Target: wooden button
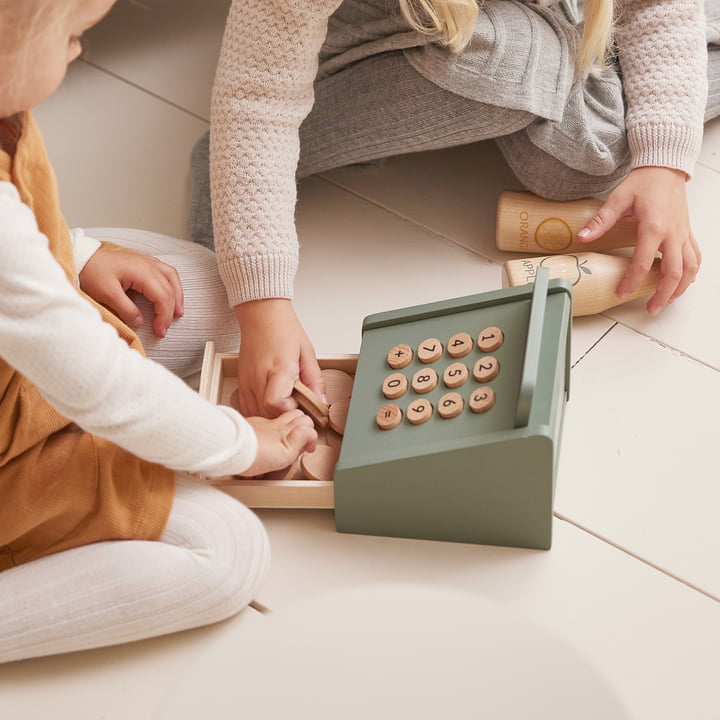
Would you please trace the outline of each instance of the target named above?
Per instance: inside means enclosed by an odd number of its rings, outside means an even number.
[[[492,352],[498,349],[503,344],[504,336],[501,330],[496,327],[492,326],[484,329],[478,336],[478,348],[483,352]]]
[[[383,395],[389,399],[396,399],[402,396],[407,391],[408,385],[408,379],[401,373],[393,373],[387,377],[383,383],[382,390]]]
[[[328,368],[321,371],[325,384],[325,393],[329,405],[341,400],[346,400],[351,396],[353,383],[353,376],[344,371],[332,368]]]
[[[325,429],[328,425],[328,406],[319,396],[299,380],[295,380],[292,396],[298,404],[314,421],[317,426]]]
[[[303,453],[300,459],[300,463],[303,471],[307,479],[318,481],[332,481],[335,467],[339,458],[339,449],[326,445],[317,445],[316,449],[311,453]]]
[[[418,345],[417,356],[422,363],[431,363],[437,361],[442,356],[443,350],[442,342],[435,338],[428,338]]]
[[[438,414],[444,419],[454,418],[462,412],[464,405],[464,400],[460,394],[456,392],[449,392],[442,396],[438,403]]]
[[[449,340],[447,346],[447,351],[450,357],[457,358],[467,355],[473,349],[473,341],[469,334],[464,332],[460,332],[452,336]]]
[[[395,404],[386,404],[376,413],[376,422],[380,429],[387,430],[392,429],[398,426],[402,420],[402,410]]]
[[[418,398],[414,400],[408,405],[407,412],[407,417],[409,422],[414,425],[425,423],[432,416],[433,408],[430,402],[425,399]]]
[[[491,387],[478,387],[472,394],[469,401],[470,410],[475,413],[483,413],[491,409],[495,402],[495,394]]]
[[[438,380],[438,376],[435,370],[431,368],[423,368],[415,373],[412,380],[412,387],[415,392],[422,394],[429,392],[437,386]]]
[[[460,362],[455,362],[448,366],[443,373],[443,381],[446,386],[450,388],[455,388],[464,384],[469,379],[469,371],[465,364]]]
[[[409,365],[413,357],[413,352],[409,345],[404,344],[400,344],[393,347],[389,352],[387,358],[387,362],[390,367],[394,369],[400,369]]]
[[[343,400],[339,400],[333,403],[329,407],[329,424],[330,428],[340,435],[344,434],[350,402],[350,398],[346,398]]]
[[[473,376],[476,381],[480,383],[485,383],[491,381],[499,374],[500,368],[499,364],[495,357],[491,356],[487,356],[479,359],[475,364],[473,368]]]

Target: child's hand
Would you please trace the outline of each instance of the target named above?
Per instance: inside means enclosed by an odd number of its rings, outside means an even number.
[[[126,293],[130,289],[143,295],[154,305],[155,317],[152,324],[154,333],[159,337],[164,337],[173,319],[183,315],[183,291],[176,269],[151,256],[134,250],[102,245],[87,262],[80,273],[79,280],[81,289],[95,300],[111,309],[124,322],[131,327],[140,327],[144,321],[142,314]]]
[[[290,301],[285,299],[268,299],[245,303],[235,308],[241,331],[241,339],[238,361],[238,378],[239,382],[238,403],[241,412],[245,417],[253,416],[274,417],[296,407],[297,403],[291,396],[293,385],[298,378],[320,396],[324,397],[325,390],[322,375],[311,343],[295,314]]]
[[[249,477],[256,476],[286,467],[292,464],[303,451],[313,452],[316,446],[317,436],[312,419],[301,410],[295,409],[283,414],[272,420],[259,417],[252,417],[246,418],[256,433],[258,444],[258,451],[254,463],[241,475]]]
[[[624,181],[618,185],[595,215],[577,235],[583,242],[590,242],[598,238],[621,218],[637,221],[637,243],[629,269],[617,288],[617,295],[622,298],[634,291],[650,270],[657,251],[662,253],[661,267],[662,277],[654,294],[647,303],[647,311],[656,316],[666,304],[671,303],[685,291],[695,278],[701,262],[701,253],[690,227],[685,187],[686,175],[681,171],[658,167],[645,167],[632,170]]]

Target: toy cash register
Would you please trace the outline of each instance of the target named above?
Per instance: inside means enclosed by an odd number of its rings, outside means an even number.
[[[547,549],[551,543],[553,497],[565,404],[569,390],[571,287],[565,279],[551,280],[543,269],[532,284],[372,315],[364,319],[360,355],[320,359],[321,367],[338,369],[355,376],[342,438],[325,429],[318,431],[326,456],[339,446],[329,478],[302,471],[304,463],[261,479],[227,477],[213,482],[251,507],[334,507],[337,531],[343,532]],[[235,355],[217,355],[208,342],[199,392],[212,402],[227,403],[237,384]]]
[[[550,545],[554,489],[565,403],[569,392],[570,286],[565,280],[548,280],[545,272],[534,284],[374,315],[366,318],[342,447],[334,478],[336,528],[345,532],[548,549]]]

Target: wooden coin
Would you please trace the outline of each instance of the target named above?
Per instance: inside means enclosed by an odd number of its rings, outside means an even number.
[[[376,415],[376,422],[379,428],[383,430],[389,430],[398,426],[402,420],[402,410],[395,404],[388,404],[379,409]]]
[[[475,364],[473,368],[473,376],[476,381],[480,383],[484,383],[489,382],[499,375],[500,367],[496,358],[492,356],[487,356],[479,359]]]
[[[504,342],[504,336],[502,331],[497,327],[493,326],[486,328],[479,334],[477,343],[479,349],[483,352],[493,352],[499,348]]]
[[[313,420],[318,427],[325,428],[328,426],[328,405],[314,392],[299,380],[296,379],[292,395],[301,409],[305,411]]]
[[[429,338],[420,343],[417,349],[417,358],[423,363],[432,363],[438,360],[442,356],[443,350],[442,342],[435,338]]]
[[[300,459],[301,467],[307,479],[318,481],[333,481],[334,469],[339,457],[339,449],[326,445],[318,445],[312,453],[303,453]]]
[[[349,397],[348,399],[337,401],[330,405],[329,412],[329,422],[330,428],[341,435],[344,434],[350,402]]]
[[[495,394],[491,387],[478,387],[472,394],[469,401],[470,410],[475,413],[483,413],[491,409],[495,402]]]
[[[321,370],[325,383],[326,395],[329,406],[337,401],[346,399],[351,396],[354,378],[348,373],[339,369],[330,368]]]
[[[301,467],[300,460],[298,457],[289,467],[274,471],[265,474],[264,479],[273,480],[300,480],[306,477]]]
[[[398,344],[390,350],[387,356],[387,362],[390,367],[394,369],[400,369],[409,365],[413,357],[413,352],[409,345],[405,344]]]

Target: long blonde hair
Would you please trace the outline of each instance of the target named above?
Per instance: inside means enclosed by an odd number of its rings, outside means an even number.
[[[453,52],[460,52],[471,40],[474,25],[479,9],[478,0],[399,0],[400,9],[404,17],[414,30],[432,36]],[[596,71],[605,66],[612,39],[613,13],[613,0],[585,0],[584,5],[585,20],[578,58],[578,70],[583,73]]]

